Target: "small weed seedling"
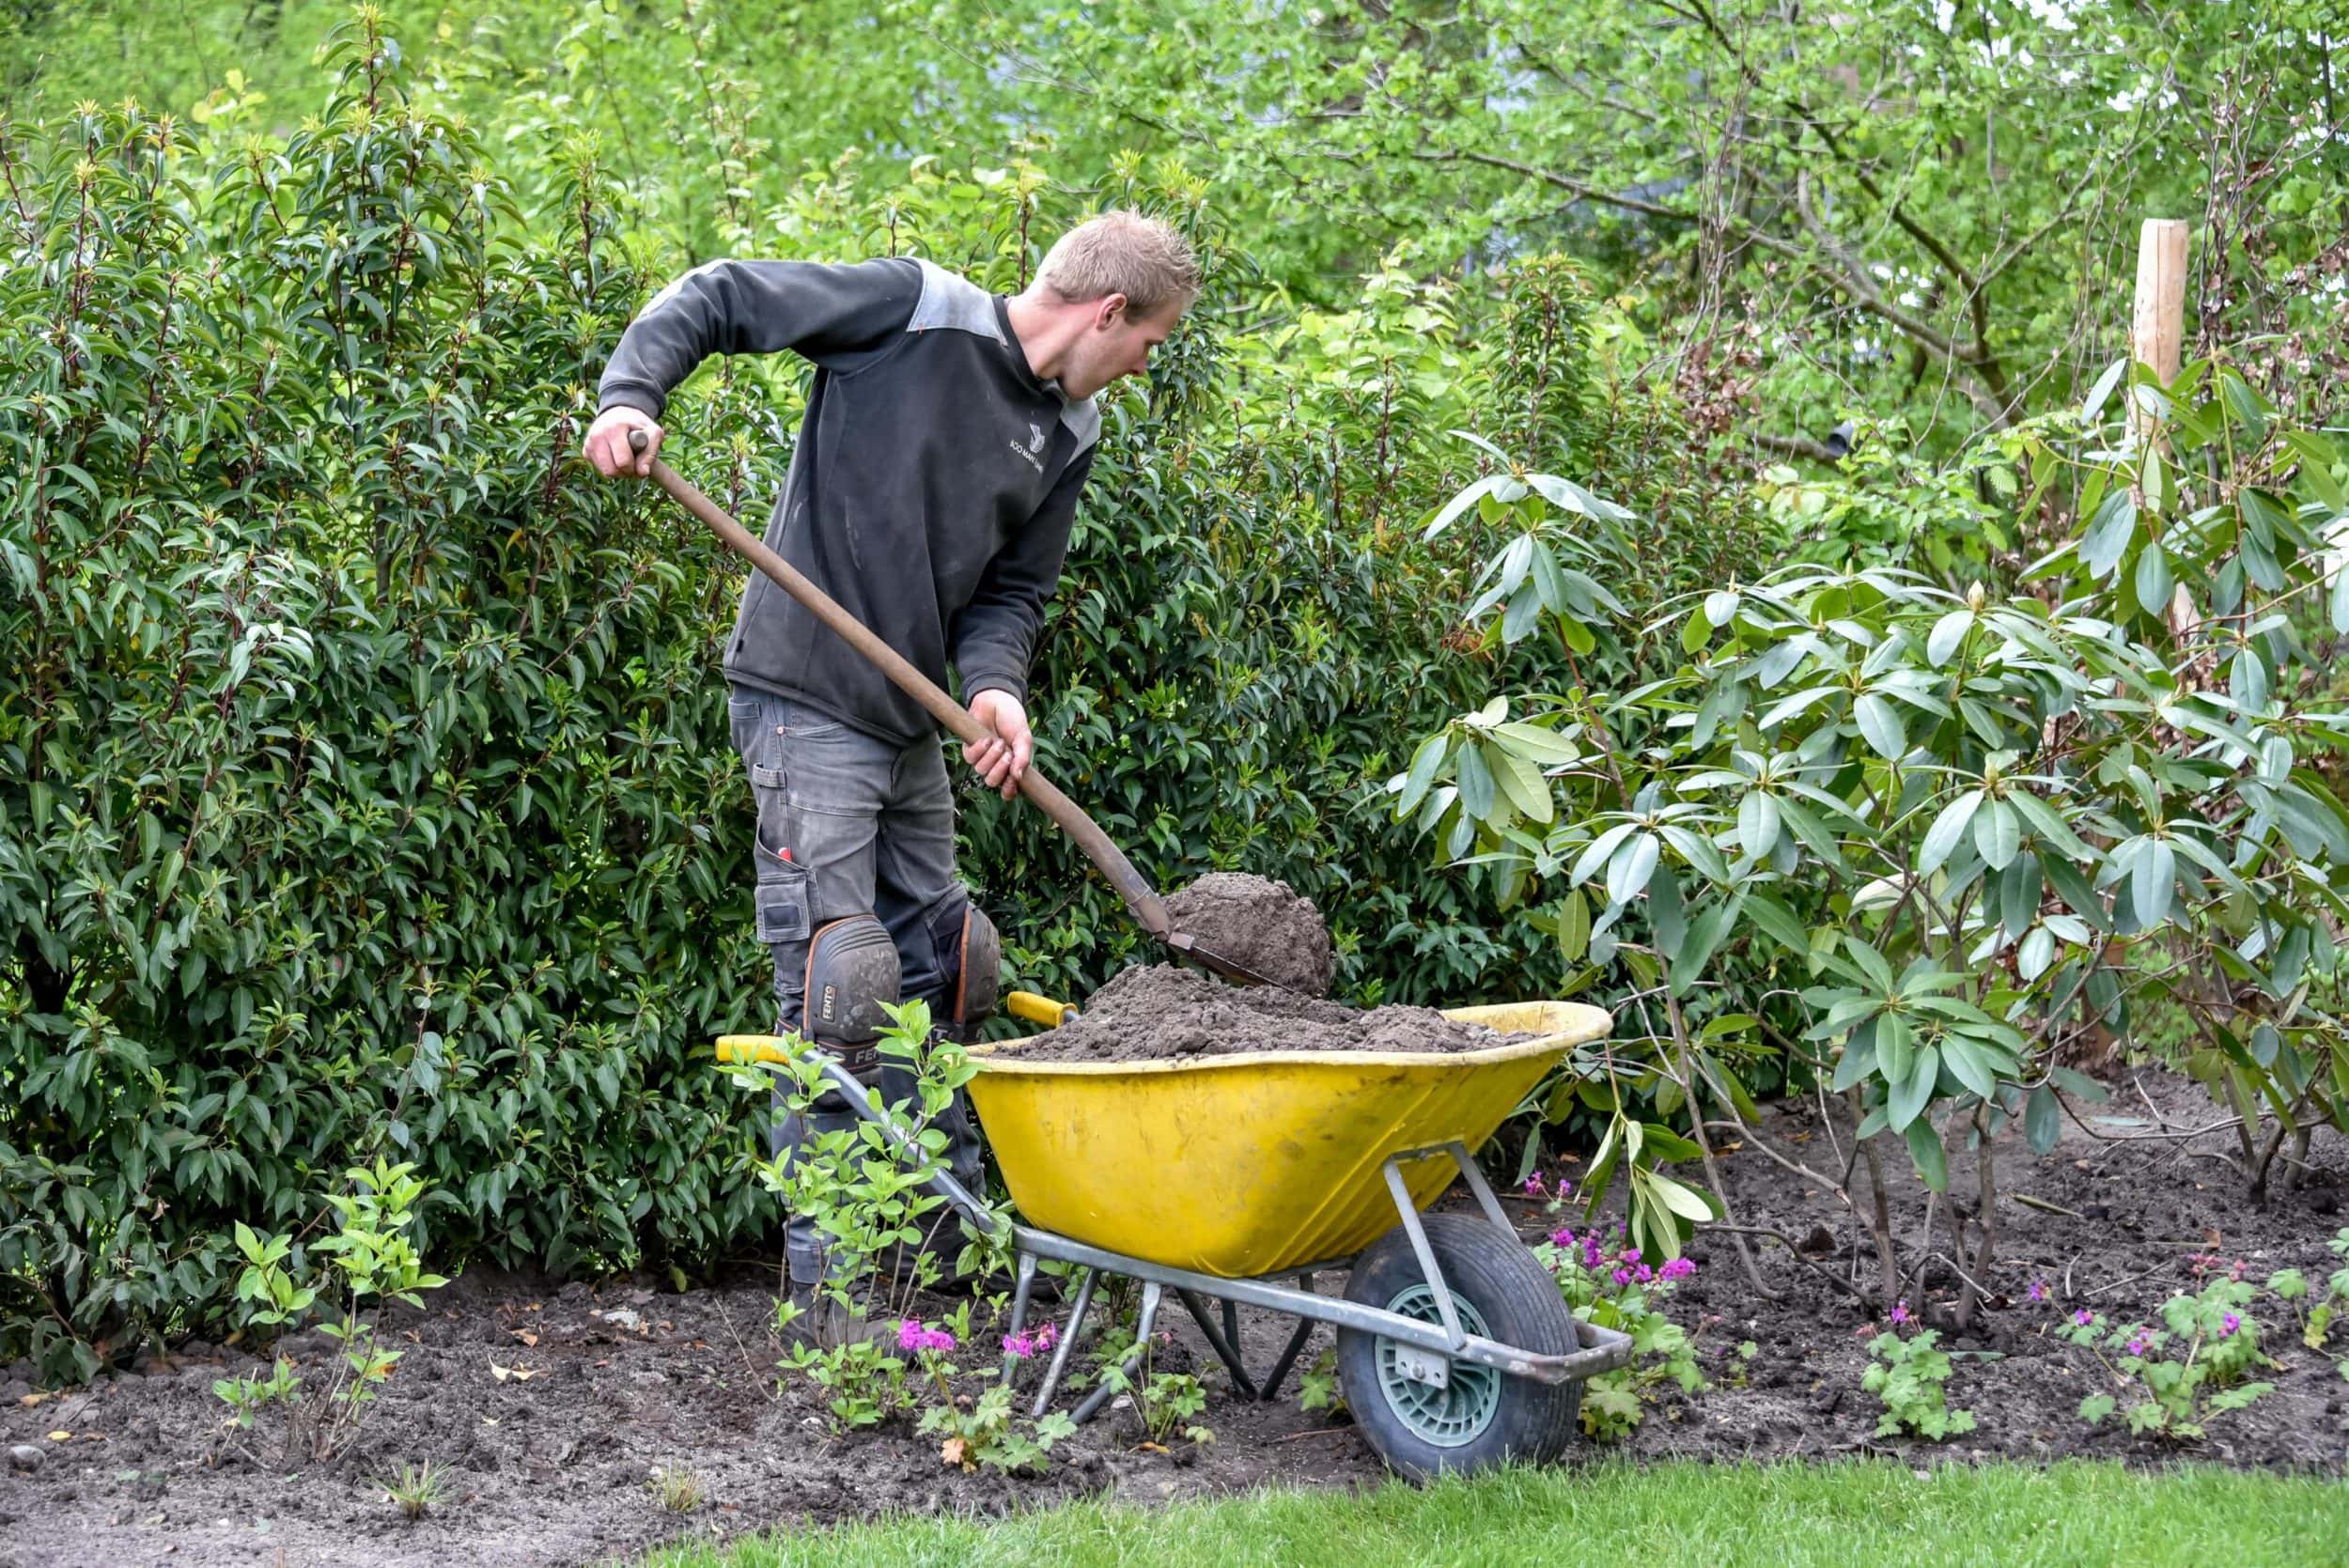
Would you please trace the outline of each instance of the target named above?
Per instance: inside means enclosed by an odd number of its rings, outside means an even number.
[[[421,1466],[403,1465],[396,1478],[376,1477],[374,1483],[384,1490],[386,1500],[397,1506],[404,1517],[412,1521],[422,1518],[442,1498],[446,1472],[436,1464],[428,1462]]]
[[[1161,1373],[1149,1376],[1135,1395],[1148,1440],[1163,1449],[1176,1434],[1195,1445],[1205,1446],[1214,1441],[1213,1430],[1190,1420],[1204,1411],[1207,1401],[1205,1389],[1196,1375]]]
[[[274,1361],[272,1374],[266,1378],[247,1375],[214,1380],[213,1392],[231,1407],[234,1422],[240,1429],[250,1429],[258,1411],[272,1405],[292,1405],[298,1399],[301,1380],[291,1360],[281,1356]]]
[[[2333,1357],[2326,1347],[2328,1336],[2344,1312],[2349,1312],[2349,1228],[2342,1228],[2328,1245],[2330,1250],[2344,1260],[2344,1265],[2332,1274],[2321,1293],[2316,1292],[2302,1270],[2283,1269],[2268,1277],[2267,1288],[2301,1316],[2301,1342],[2310,1349],[2331,1358],[2344,1379],[2349,1379],[2349,1358]]]
[[[661,1508],[669,1513],[681,1514],[692,1512],[700,1506],[705,1498],[705,1486],[701,1478],[690,1469],[674,1467],[656,1467],[651,1472],[647,1484]]]
[[[1300,1375],[1299,1400],[1300,1409],[1307,1412],[1328,1411],[1333,1414],[1346,1408],[1336,1374],[1336,1352],[1332,1348],[1324,1350],[1309,1369]]]
[[[1946,1387],[1952,1365],[1949,1356],[1937,1348],[1937,1331],[1926,1330],[1906,1341],[1892,1331],[1877,1335],[1870,1345],[1873,1360],[1863,1376],[1862,1389],[1878,1396],[1886,1409],[1875,1429],[1876,1436],[1895,1436],[1904,1431],[1936,1441],[1976,1429],[1971,1412],[1948,1409]]]
[[[2132,1433],[2155,1432],[2182,1441],[2201,1439],[2210,1415],[2245,1407],[2272,1389],[2270,1382],[2243,1380],[2256,1366],[2276,1364],[2259,1349],[2260,1327],[2246,1311],[2256,1291],[2248,1281],[2223,1279],[2211,1281],[2198,1296],[2175,1295],[2162,1305],[2163,1328],[2136,1324],[2114,1327],[2102,1315],[2081,1309],[2058,1330],[2064,1339],[2090,1350],[2124,1390],[2139,1390],[2145,1396],[2129,1406],[2125,1418]],[[2120,1396],[2106,1391],[2084,1398],[2077,1414],[2093,1426],[2119,1408]],[[2184,1353],[2173,1360],[2166,1352],[2180,1345]]]

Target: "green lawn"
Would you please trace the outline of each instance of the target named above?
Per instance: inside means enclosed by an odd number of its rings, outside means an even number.
[[[1087,1503],[996,1521],[905,1520],[719,1546],[676,1547],[648,1559],[651,1568],[754,1568],[806,1563],[829,1568],[1122,1563],[1244,1565],[1599,1564],[1619,1557],[1643,1567],[1887,1563],[1891,1564],[2258,1564],[2262,1568],[2349,1563],[2349,1483],[2194,1467],[2150,1475],[2102,1465],[1941,1467],[1924,1480],[1903,1465],[1860,1463],[1724,1467],[1607,1464],[1578,1471],[1513,1472],[1422,1490],[1393,1484],[1367,1494],[1284,1492],[1147,1510]]]

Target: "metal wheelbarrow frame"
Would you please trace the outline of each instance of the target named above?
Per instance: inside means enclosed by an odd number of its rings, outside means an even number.
[[[1531,1350],[1486,1336],[1441,1267],[1403,1166],[1445,1156],[1469,1188],[1485,1222],[1520,1251],[1524,1245],[1464,1140],[1453,1139],[1388,1152],[1377,1168],[1435,1313],[1432,1319],[1314,1290],[1317,1276],[1348,1273],[1386,1242],[1383,1236],[1354,1256],[1282,1265],[1261,1274],[1233,1277],[1170,1265],[1028,1224],[1003,1219],[941,1167],[926,1177],[928,1188],[992,1237],[1006,1226],[1017,1270],[1008,1328],[1015,1337],[1028,1327],[1039,1264],[1059,1261],[1081,1270],[1067,1317],[1031,1404],[1031,1417],[1040,1418],[1053,1406],[1103,1274],[1128,1277],[1142,1284],[1135,1350],[1123,1365],[1126,1382],[1138,1373],[1168,1292],[1184,1307],[1243,1398],[1273,1399],[1318,1325],[1370,1338],[1383,1370],[1428,1390],[1446,1390],[1459,1363],[1556,1388],[1627,1365],[1633,1351],[1629,1335],[1573,1317],[1562,1298],[1556,1303],[1572,1350],[1560,1355]],[[1237,1310],[1244,1304],[1299,1320],[1279,1355],[1260,1378],[1250,1372],[1241,1352]],[[819,1060],[822,1075],[861,1118],[877,1126],[900,1155],[909,1154],[904,1129],[835,1059],[803,1046]],[[735,1036],[718,1042],[722,1060],[776,1061],[786,1046],[771,1036]],[[1389,1463],[1415,1476],[1452,1466],[1392,1453],[1370,1421],[1361,1421],[1363,1434]],[[1069,1411],[1074,1422],[1089,1421],[1116,1391],[1118,1380],[1105,1378]],[[1020,1358],[1006,1355],[1002,1367],[1006,1388],[1015,1385]]]

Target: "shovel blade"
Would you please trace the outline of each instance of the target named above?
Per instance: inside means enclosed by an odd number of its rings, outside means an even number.
[[[1201,944],[1188,933],[1174,930],[1161,939],[1171,951],[1236,984],[1252,986],[1275,985],[1269,978],[1229,957]]]

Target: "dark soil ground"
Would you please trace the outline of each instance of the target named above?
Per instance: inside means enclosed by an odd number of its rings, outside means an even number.
[[[350,1460],[306,1470],[285,1464],[267,1442],[226,1430],[212,1379],[258,1366],[250,1356],[196,1346],[135,1374],[24,1403],[25,1386],[0,1389],[0,1446],[31,1445],[42,1457],[29,1473],[0,1467],[0,1564],[537,1565],[617,1560],[662,1539],[913,1511],[993,1512],[1099,1491],[1140,1501],[1255,1486],[1368,1485],[1380,1471],[1351,1427],[1297,1408],[1294,1379],[1275,1405],[1238,1402],[1180,1313],[1161,1365],[1203,1372],[1216,1442],[1169,1454],[1142,1450],[1131,1412],[1113,1410],[1060,1450],[1049,1475],[1022,1481],[945,1468],[937,1443],[904,1431],[834,1437],[805,1384],[776,1385],[770,1275],[678,1294],[640,1281],[558,1285],[476,1271],[391,1322],[407,1354]],[[2217,1155],[2227,1134],[2165,1142],[2142,1135],[2218,1120],[2194,1085],[2151,1071],[2135,1073],[2090,1126],[2114,1142],[2075,1126],[2045,1159],[2002,1145],[2001,1244],[1991,1305],[1960,1358],[1949,1390],[1980,1429],[1943,1445],[1874,1438],[1877,1402],[1859,1389],[1875,1313],[1772,1244],[1760,1265],[1779,1301],[1759,1297],[1718,1233],[1696,1243],[1700,1269],[1672,1301],[1672,1314],[1694,1331],[1714,1387],[1692,1397],[1668,1391],[1626,1447],[1633,1455],[1769,1458],[1892,1452],[1913,1464],[2083,1454],[2152,1465],[2190,1453],[2233,1465],[2342,1471],[2349,1446],[2349,1385],[2269,1300],[2252,1309],[2282,1369],[2274,1393],[2247,1410],[2215,1417],[2206,1441],[2190,1450],[2075,1419],[2102,1375],[2091,1356],[2054,1338],[2053,1324],[2084,1303],[2118,1322],[2151,1317],[2170,1292],[2196,1288],[2215,1257],[2258,1280],[2289,1265],[2324,1279],[2349,1175],[2349,1146],[2326,1133],[2315,1144],[2316,1183],[2256,1206]],[[1752,1147],[1726,1154],[1722,1169],[1739,1221],[1809,1243],[1819,1267],[1848,1277],[1860,1230]],[[425,1459],[452,1467],[445,1501],[422,1523],[403,1523],[367,1478]],[[1772,1111],[1766,1130],[1803,1158],[1837,1170],[1826,1133],[1797,1107]],[[656,1467],[684,1467],[703,1481],[705,1498],[690,1514],[667,1514],[646,1483]],[[1245,1313],[1252,1361],[1268,1362],[1283,1326]],[[1920,1193],[1902,1180],[1892,1201],[1903,1237],[1923,1221]],[[1760,1348],[1742,1379],[1732,1374],[1734,1346],[1750,1339]],[[293,1346],[307,1364],[322,1364],[326,1343],[306,1335]],[[1519,1203],[1529,1235],[1556,1223],[1531,1202]],[[1952,1191],[1971,1190],[1971,1166],[1953,1159]],[[1953,1293],[1937,1287],[1911,1304],[1924,1311]],[[2028,1302],[2031,1280],[2046,1281],[2049,1301]],[[2024,1194],[2072,1213],[2018,1203]]]
[[[1276,987],[1244,987],[1172,965],[1135,966],[1118,973],[1086,1001],[1080,1017],[1022,1043],[1020,1060],[1060,1062],[1139,1062],[1283,1050],[1335,1050],[1456,1052],[1501,1045],[1505,1037],[1490,1029],[1451,1020],[1433,1008],[1391,1005],[1365,1012]]]
[[[1237,873],[1209,873],[1169,897],[1166,908],[1176,930],[1187,933],[1212,951],[1290,990],[1315,997],[1327,995],[1334,973],[1335,950],[1316,906],[1283,882]]]

